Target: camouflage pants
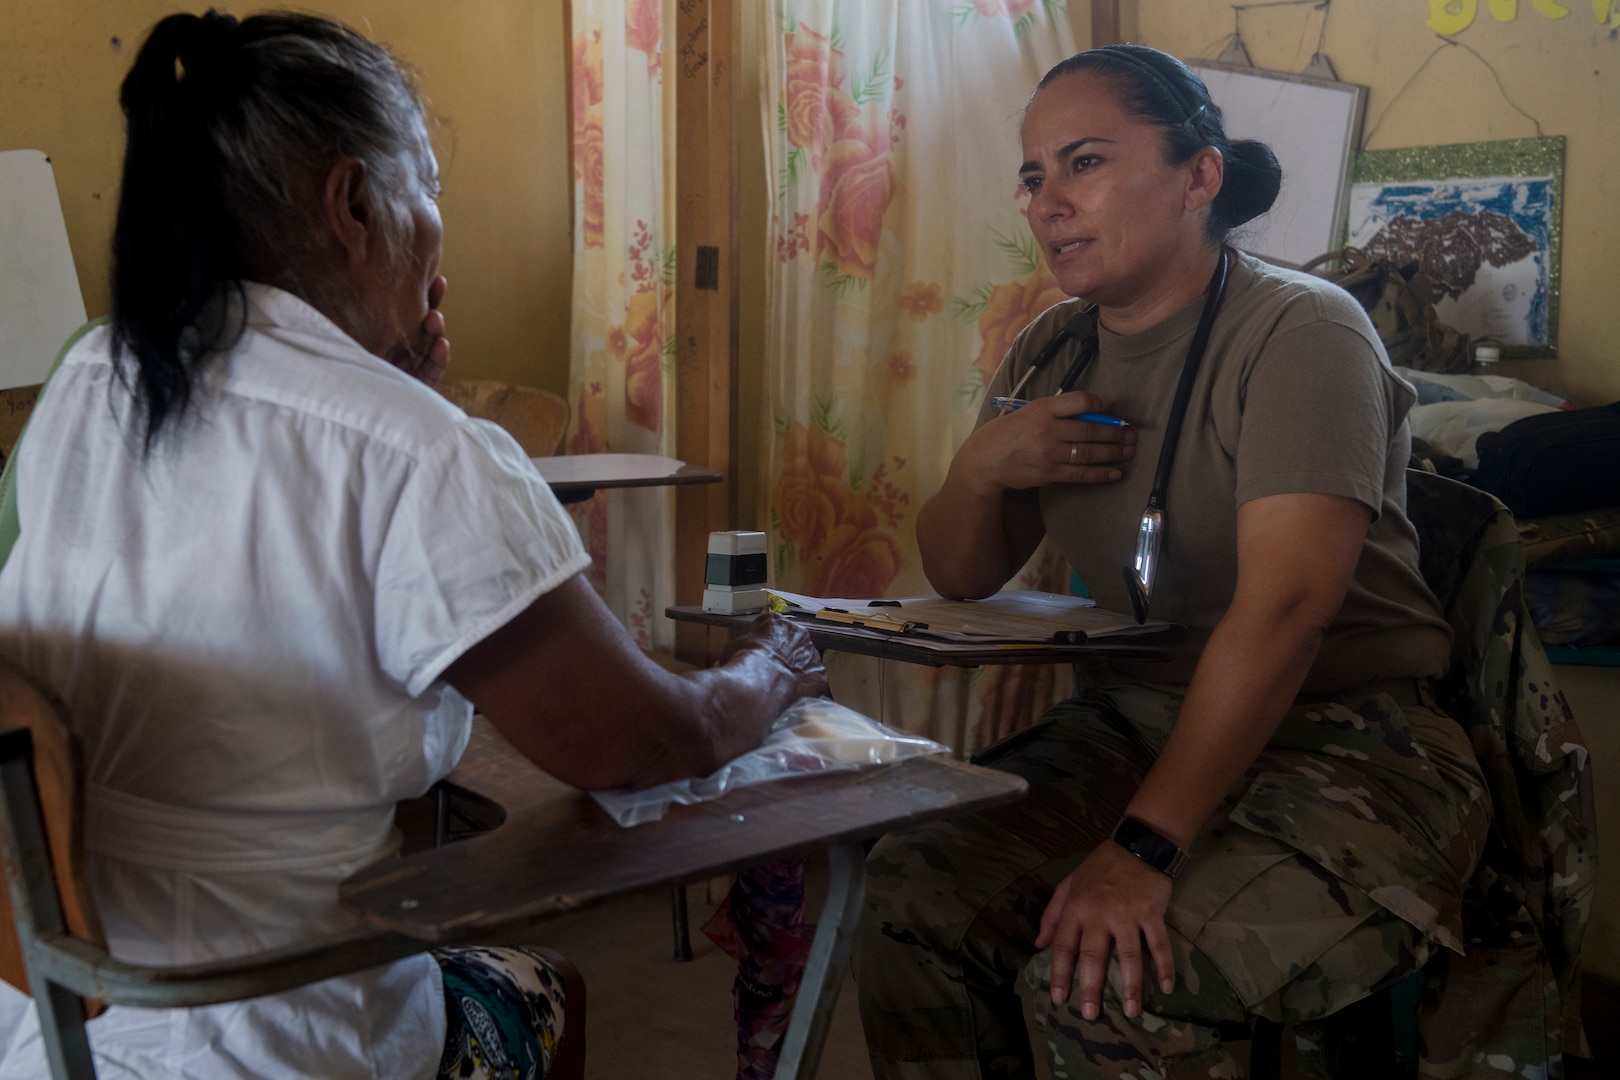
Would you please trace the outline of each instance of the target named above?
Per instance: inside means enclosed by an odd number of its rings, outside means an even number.
[[[1053,707],[1041,723],[988,750],[980,762],[1025,776],[1032,792],[1021,804],[890,834],[868,857],[868,910],[854,953],[861,1012],[876,1077],[900,1080],[1033,1077],[1029,1030],[1041,1037],[1055,1078],[1241,1077],[1226,1042],[1247,1037],[1253,1016],[1298,1023],[1333,1013],[1425,963],[1435,943],[1454,944],[1462,886],[1483,844],[1489,820],[1477,766],[1463,732],[1446,716],[1377,693],[1297,708],[1195,843],[1166,915],[1178,967],[1175,991],[1164,995],[1145,977],[1143,1015],[1127,1020],[1118,999],[1118,968],[1112,963],[1100,1018],[1087,1023],[1075,1008],[1050,1004],[1047,956],[1033,948],[1040,915],[1056,884],[1109,834],[1161,746],[1181,701],[1170,688],[1105,677],[1078,698]]]

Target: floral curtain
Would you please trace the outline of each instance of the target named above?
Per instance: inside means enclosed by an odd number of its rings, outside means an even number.
[[[765,29],[764,115],[774,250],[770,263],[764,412],[769,456],[764,472],[774,581],[781,587],[823,596],[906,595],[930,591],[917,555],[914,528],[917,507],[941,486],[952,454],[969,431],[989,380],[1016,333],[1063,295],[1045,268],[1024,219],[1017,126],[1023,105],[1046,69],[1075,50],[1063,0],[773,0],[773,19]],[[842,700],[894,723],[953,742],[964,753],[1027,722],[1072,684],[1066,668],[929,669],[828,654],[836,692]],[[1016,581],[1023,587],[1065,591],[1068,567],[1044,546]]]
[[[666,150],[674,118],[673,94],[665,91],[663,59],[673,45],[672,0],[571,0],[574,229],[569,453],[673,453],[674,159]],[[674,634],[661,613],[673,596],[673,496],[668,488],[604,491],[572,509],[591,556],[593,584],[643,648],[669,650]]]

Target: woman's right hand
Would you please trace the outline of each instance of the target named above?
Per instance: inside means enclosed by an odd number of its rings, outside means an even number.
[[[1051,483],[1108,483],[1123,476],[1120,466],[1134,457],[1137,436],[1134,429],[1074,420],[1079,414],[1105,411],[1103,400],[1081,390],[1035,399],[1008,414],[979,426],[962,445],[951,464],[952,477],[976,496],[999,498],[1005,491],[1037,488]]]
[[[804,626],[773,613],[763,613],[745,629],[731,637],[720,651],[719,663],[724,665],[743,655],[759,654],[775,666],[782,691],[789,695],[787,705],[802,698],[826,696],[829,692],[825,669],[820,655]]]
[[[943,487],[918,511],[917,534],[923,567],[931,585],[943,596],[960,599],[987,597],[1001,588],[1033,554],[1046,530],[1032,490],[1053,483],[1107,483],[1121,478],[1123,465],[1134,457],[1137,434],[1133,429],[1077,420],[1078,414],[1103,411],[1106,403],[1092,394],[1076,391],[1033,400],[1012,412],[980,425],[954,455]]]

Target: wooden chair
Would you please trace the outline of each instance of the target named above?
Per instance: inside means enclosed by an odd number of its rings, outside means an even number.
[[[445,380],[438,385],[440,393],[471,416],[491,421],[508,431],[530,457],[548,457],[556,453],[568,426],[569,406],[563,398],[539,388],[520,386],[493,380]]]
[[[85,872],[83,844],[82,770],[77,744],[64,722],[59,704],[4,660],[0,658],[0,857],[8,889],[0,904],[0,978],[35,998],[47,1060],[54,1080],[93,1080],[95,1072],[84,1024],[110,1005],[170,1008],[214,1004],[270,994],[382,964],[430,949],[434,942],[363,928],[238,958],[167,968],[121,962],[108,954]],[[583,1076],[582,1045],[553,1063],[553,1076]]]

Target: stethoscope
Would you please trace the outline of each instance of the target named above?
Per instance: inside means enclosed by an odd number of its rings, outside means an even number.
[[[1159,565],[1165,527],[1168,486],[1181,430],[1196,378],[1206,351],[1213,322],[1223,302],[1227,286],[1230,254],[1223,246],[1218,265],[1207,287],[1202,312],[1183,364],[1166,427],[1148,503],[1140,520],[1133,563],[1121,569],[1138,624],[1146,621]],[[1057,393],[1070,391],[1099,351],[1097,305],[1091,305],[1066,323],[1037,353],[1009,396],[1016,397],[1032,376],[1046,365],[1066,342],[1078,337],[1081,343],[1078,355],[1059,382]]]

